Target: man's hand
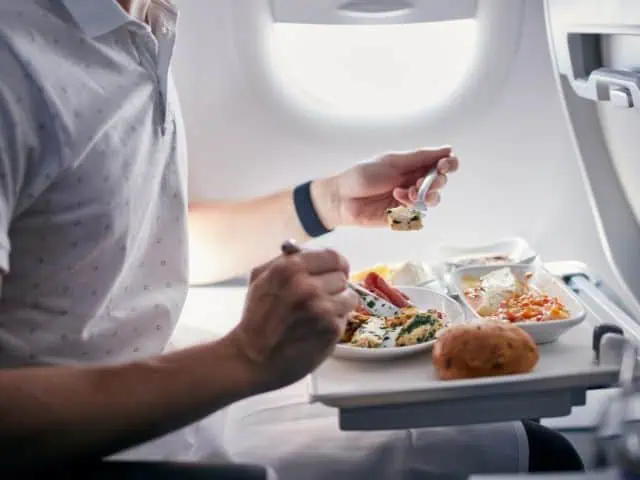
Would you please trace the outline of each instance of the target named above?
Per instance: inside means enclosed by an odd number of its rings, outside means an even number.
[[[347,314],[355,308],[358,302],[357,295],[347,288],[348,264],[345,258],[330,250],[308,251],[280,257],[253,271],[243,317],[238,327],[230,333],[229,337],[255,380],[257,392],[279,388],[299,380],[316,368],[332,351],[343,331]]]
[[[384,213],[386,209],[400,205],[411,205],[416,198],[418,188],[424,177],[436,167],[440,174],[427,194],[427,205],[436,206],[440,201],[439,190],[447,183],[447,174],[457,171],[459,161],[452,155],[450,146],[437,149],[416,151],[409,153],[388,154],[375,161],[357,165],[336,176],[313,182],[311,189],[313,201],[320,218],[327,228],[333,229],[339,226],[381,226],[386,225]]]

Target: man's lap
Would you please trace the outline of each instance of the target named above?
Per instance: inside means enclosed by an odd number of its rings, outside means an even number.
[[[520,422],[462,427],[364,432],[344,432],[339,430],[336,410],[319,404],[309,404],[306,399],[306,385],[297,384],[280,391],[248,399],[229,408],[227,415],[225,445],[232,458],[237,461],[272,465],[281,479],[298,478],[304,473],[304,479],[329,478],[336,480],[343,478],[400,478],[399,473],[435,472],[439,473],[508,472],[526,471],[528,467],[528,446],[525,431]]]
[[[281,480],[297,478],[368,479],[401,478],[401,474],[429,473],[514,472],[527,470],[528,446],[523,427],[519,422],[466,427],[367,432],[343,432],[338,429],[337,411],[319,404],[308,404],[306,394],[306,385],[300,383],[290,387],[242,401],[196,424],[117,456],[129,459],[168,459],[190,461],[231,461],[272,466]]]

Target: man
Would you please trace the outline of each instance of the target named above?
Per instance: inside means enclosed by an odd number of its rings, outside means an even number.
[[[0,323],[0,466],[26,466],[104,457],[181,428],[235,402],[294,383],[325,360],[356,300],[346,287],[347,260],[326,249],[273,259],[283,238],[306,239],[342,225],[382,226],[384,210],[389,206],[413,201],[420,178],[437,166],[441,174],[428,198],[434,206],[448,174],[458,168],[449,148],[388,155],[342,173],[263,198],[241,203],[210,203],[193,206],[188,215],[192,248],[197,254],[201,278],[222,278],[253,269],[243,317],[237,328],[221,340],[169,354],[161,355],[180,314],[187,288],[187,218],[186,163],[182,123],[169,72],[177,12],[166,0],[0,0],[0,267],[3,271]],[[517,426],[495,427],[491,435],[504,437],[504,444],[515,443]],[[514,458],[505,469],[518,469],[518,454],[485,451],[484,457]],[[225,252],[206,262],[202,251]]]

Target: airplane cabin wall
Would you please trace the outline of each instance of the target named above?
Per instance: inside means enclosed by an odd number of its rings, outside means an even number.
[[[256,79],[247,75],[258,63],[254,57],[242,58],[240,45],[251,36],[229,20],[228,9],[260,4],[251,0],[218,1],[180,0],[181,20],[174,70],[186,123],[190,160],[190,186],[192,199],[242,198],[274,191],[311,177],[335,173],[379,152],[450,143],[461,160],[461,170],[451,177],[440,206],[428,214],[422,233],[400,233],[383,230],[343,229],[313,243],[338,248],[356,268],[383,261],[433,259],[437,243],[467,243],[484,242],[511,235],[522,235],[548,260],[578,260],[586,262],[608,280],[614,282],[599,241],[578,168],[577,160],[554,81],[547,43],[542,2],[526,1],[521,43],[512,71],[492,105],[470,121],[459,118],[442,119],[442,124],[423,129],[419,124],[403,130],[390,127],[390,135],[361,131],[356,135],[332,133],[330,126],[313,132],[289,120],[261,91]]]

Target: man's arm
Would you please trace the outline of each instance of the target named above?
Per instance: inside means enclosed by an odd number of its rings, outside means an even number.
[[[288,385],[304,377],[322,362],[340,337],[347,314],[357,306],[358,297],[347,288],[348,264],[344,258],[332,251],[309,251],[279,257],[252,272],[244,313],[239,325],[221,340],[143,361],[117,366],[89,367],[35,367],[0,371],[0,471],[39,468],[81,461],[94,461],[187,425],[229,404],[246,397]]]
[[[265,197],[238,203],[208,202],[191,205],[189,217],[192,283],[206,283],[225,279],[248,271],[252,266],[260,263],[275,255],[281,242],[289,237],[303,243],[308,238],[297,217],[291,189]],[[380,227],[386,225],[385,213],[388,208],[401,204],[409,205],[416,200],[418,187],[425,175],[437,168],[439,175],[431,185],[426,201],[430,208],[438,204],[440,196],[439,191],[446,183],[448,173],[457,171],[458,159],[452,156],[450,146],[434,149],[424,149],[406,153],[386,154],[373,161],[359,164],[334,176],[312,182],[310,191],[312,204],[321,223],[330,230],[342,225],[375,226]]]
[[[40,367],[0,371],[0,470],[37,467],[81,460],[95,460],[115,453],[193,422],[222,407],[254,393],[256,383],[246,362],[225,339],[212,344],[204,345],[144,361],[118,366],[85,368],[79,367]]]
[[[247,273],[251,268],[264,262],[278,254],[281,243],[287,239],[293,239],[300,243],[309,240],[296,214],[291,188],[268,196],[237,202],[216,201],[192,203],[189,208],[190,280],[192,284],[211,283]],[[314,181],[311,185],[311,195],[314,205],[329,205],[335,202],[334,179],[330,178]],[[337,221],[326,214],[330,209],[318,210],[320,220],[329,230],[337,227]]]

